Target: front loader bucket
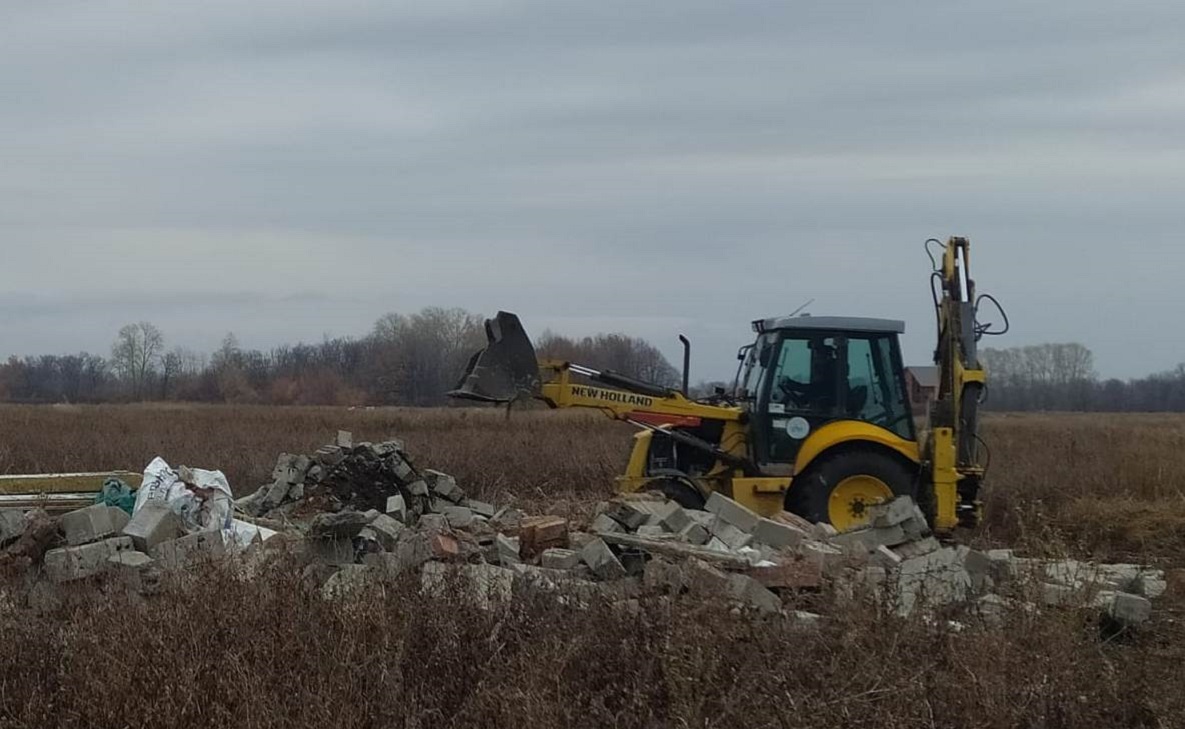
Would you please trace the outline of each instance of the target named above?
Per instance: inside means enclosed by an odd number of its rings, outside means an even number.
[[[524,395],[530,397],[536,393],[540,384],[539,367],[534,348],[517,315],[499,311],[495,318],[486,320],[485,325],[488,342],[487,347],[473,355],[455,389],[447,393],[450,397],[488,402],[510,402]]]

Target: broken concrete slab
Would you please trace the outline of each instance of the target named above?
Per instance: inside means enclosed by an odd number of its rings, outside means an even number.
[[[450,528],[457,529],[462,529],[470,527],[475,522],[475,516],[473,511],[466,507],[454,505],[447,505],[439,509],[440,513],[444,515],[448,522]]]
[[[109,557],[122,552],[132,552],[134,548],[130,538],[120,536],[71,547],[66,547],[50,550],[45,554],[44,563],[46,574],[53,582],[62,583],[82,579],[102,573],[110,567]]]
[[[580,557],[589,567],[596,576],[604,580],[624,578],[627,573],[624,567],[603,539],[596,539],[589,542],[580,552]]]
[[[841,533],[829,540],[831,544],[856,551],[872,552],[880,546],[892,547],[904,544],[909,540],[900,524],[887,527],[865,527]]]
[[[406,528],[403,523],[385,514],[379,514],[373,518],[360,534],[368,530],[384,550],[393,550],[397,543],[399,536]]]
[[[756,513],[735,501],[717,492],[713,492],[705,505],[705,509],[727,523],[746,533],[751,533],[756,526],[760,518]]]
[[[446,595],[450,584],[458,586],[464,596],[468,596],[480,607],[486,608],[494,604],[508,601],[513,593],[513,586],[516,575],[514,570],[486,564],[459,565],[455,566],[432,562],[425,565],[421,574],[421,588],[425,593],[440,597]]]
[[[322,598],[326,600],[336,600],[354,597],[364,592],[373,581],[373,571],[365,565],[348,564],[343,566],[327,578],[321,587]]]
[[[934,552],[903,561],[898,570],[897,595],[898,600],[897,609],[898,614],[907,615],[920,605],[937,606],[964,600],[971,588],[971,579],[963,565],[958,551],[953,549],[941,549]]]
[[[871,527],[884,528],[900,525],[914,517],[915,505],[912,499],[908,496],[899,496],[888,501],[873,505],[869,509]]]
[[[550,548],[543,551],[541,557],[541,566],[549,569],[566,570],[573,569],[581,563],[581,553],[569,549],[559,548]]]
[[[781,599],[758,581],[746,574],[730,574],[728,578],[728,596],[733,600],[738,602],[747,607],[754,608],[762,612],[779,612],[782,607]]]
[[[471,510],[475,516],[481,517],[485,519],[491,519],[496,515],[498,511],[494,505],[484,502],[472,499],[468,499],[462,504]]]
[[[162,542],[174,539],[181,535],[182,527],[180,520],[168,505],[158,499],[144,503],[122,530],[122,534],[131,538],[136,549],[146,553]]]

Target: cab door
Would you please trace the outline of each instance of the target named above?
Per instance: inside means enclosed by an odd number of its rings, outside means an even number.
[[[754,417],[756,461],[770,474],[788,473],[806,439],[821,426],[840,416],[840,405],[846,390],[846,338],[836,333],[813,332],[805,335],[784,333],[777,341],[777,345],[769,355],[766,373],[758,393]]]

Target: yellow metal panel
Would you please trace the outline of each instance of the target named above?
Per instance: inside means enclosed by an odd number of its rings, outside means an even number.
[[[935,528],[940,531],[951,531],[958,523],[956,512],[958,500],[957,487],[959,475],[956,468],[955,457],[954,431],[950,428],[935,428],[932,435],[934,451],[933,456],[933,480],[936,503]]]
[[[904,439],[885,429],[865,422],[855,421],[837,421],[824,425],[809,436],[801,448],[795,463],[795,474],[802,473],[813,460],[825,451],[837,445],[856,442],[868,442],[890,448],[916,464],[920,461],[919,448],[917,442]]]
[[[784,495],[790,484],[790,478],[786,477],[754,478],[744,478],[738,477],[731,480],[732,490],[732,498],[739,503],[766,517],[771,516],[783,510],[784,502]]]
[[[644,477],[650,448],[654,434],[649,430],[637,431],[634,437],[634,443],[624,476],[628,478],[639,478]]]

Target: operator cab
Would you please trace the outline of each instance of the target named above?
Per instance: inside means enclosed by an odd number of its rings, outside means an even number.
[[[794,463],[801,447],[811,434],[830,421],[855,420],[879,426],[906,440],[916,440],[915,425],[907,396],[899,340],[905,324],[901,321],[871,318],[837,317],[815,317],[804,315],[755,321],[753,327],[758,336],[754,344],[742,351],[744,360],[736,394],[747,407],[754,426],[753,460],[771,472],[783,471]]]

